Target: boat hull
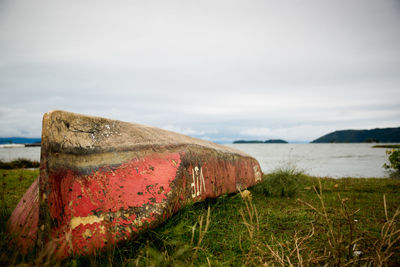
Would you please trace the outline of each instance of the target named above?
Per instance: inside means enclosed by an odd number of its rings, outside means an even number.
[[[42,248],[49,245],[53,246],[58,257],[62,258],[69,255],[88,254],[112,244],[135,237],[142,231],[157,226],[188,203],[216,197],[255,185],[261,178],[262,173],[258,162],[253,158],[239,151],[205,141],[151,127],[70,113],[61,111],[53,111],[45,115],[43,122],[41,166],[38,187],[37,220],[31,220],[32,229],[28,240],[35,240],[24,247],[26,251],[35,246]],[[16,223],[24,210],[30,210],[21,202],[10,218]],[[19,243],[26,243],[27,234],[19,237]]]

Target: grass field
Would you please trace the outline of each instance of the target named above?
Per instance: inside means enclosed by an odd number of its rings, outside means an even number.
[[[178,213],[161,226],[117,247],[111,247],[92,256],[70,258],[62,262],[55,262],[51,257],[45,257],[39,252],[26,257],[19,254],[17,249],[10,246],[10,237],[5,231],[5,223],[21,196],[38,175],[38,170],[0,170],[1,186],[1,243],[0,266],[23,264],[34,265],[91,266],[248,266],[311,266],[315,265],[338,266],[378,266],[383,265],[400,266],[400,216],[398,212],[400,205],[400,180],[388,179],[371,179],[353,178],[335,179],[310,177],[291,169],[277,171],[264,177],[263,183],[244,192],[222,196],[216,199],[190,205]]]

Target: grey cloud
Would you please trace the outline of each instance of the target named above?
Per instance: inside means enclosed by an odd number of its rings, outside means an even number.
[[[333,129],[398,126],[400,90],[400,31],[399,3],[395,1],[362,0],[354,1],[200,1],[68,1],[30,1],[10,0],[0,2],[0,106],[0,136],[26,134],[40,136],[40,117],[49,109],[62,109],[165,127],[203,138],[224,141],[269,132],[285,135],[292,140],[313,139],[315,134]]]

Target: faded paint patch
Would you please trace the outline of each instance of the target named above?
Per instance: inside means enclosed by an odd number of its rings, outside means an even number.
[[[260,169],[258,165],[255,165],[253,168],[254,171],[255,181],[258,182],[262,180],[262,174]]]
[[[79,226],[80,224],[87,225],[87,224],[100,223],[104,220],[104,216],[100,216],[91,215],[84,217],[72,217],[70,222],[70,226],[72,230]]]
[[[86,229],[84,233],[82,235],[83,238],[87,239],[91,237],[92,235],[92,233],[90,229]]]

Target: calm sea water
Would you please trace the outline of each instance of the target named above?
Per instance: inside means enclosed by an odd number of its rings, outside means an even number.
[[[20,158],[24,158],[37,161],[40,161],[40,147],[20,147],[6,148],[0,147],[0,160],[5,161],[9,161]]]
[[[280,167],[294,166],[304,171],[308,174],[316,176],[329,177],[387,177],[388,175],[382,167],[383,164],[387,162],[386,149],[380,148],[372,148],[373,144],[230,144],[229,146],[233,147],[249,154],[256,158],[260,163],[264,173],[269,173]],[[40,161],[40,147],[19,147],[17,148],[0,148],[0,160],[9,161],[18,158],[25,158]]]
[[[367,144],[364,143],[360,144],[237,144],[227,145],[247,153],[256,158],[259,162],[264,173],[268,173],[273,171],[278,168],[285,167],[289,165],[294,166],[310,175],[324,177],[332,177],[336,178],[343,177],[387,177],[388,175],[382,167],[383,164],[388,162],[387,157],[385,153],[386,149],[382,148],[372,148],[373,144]]]

